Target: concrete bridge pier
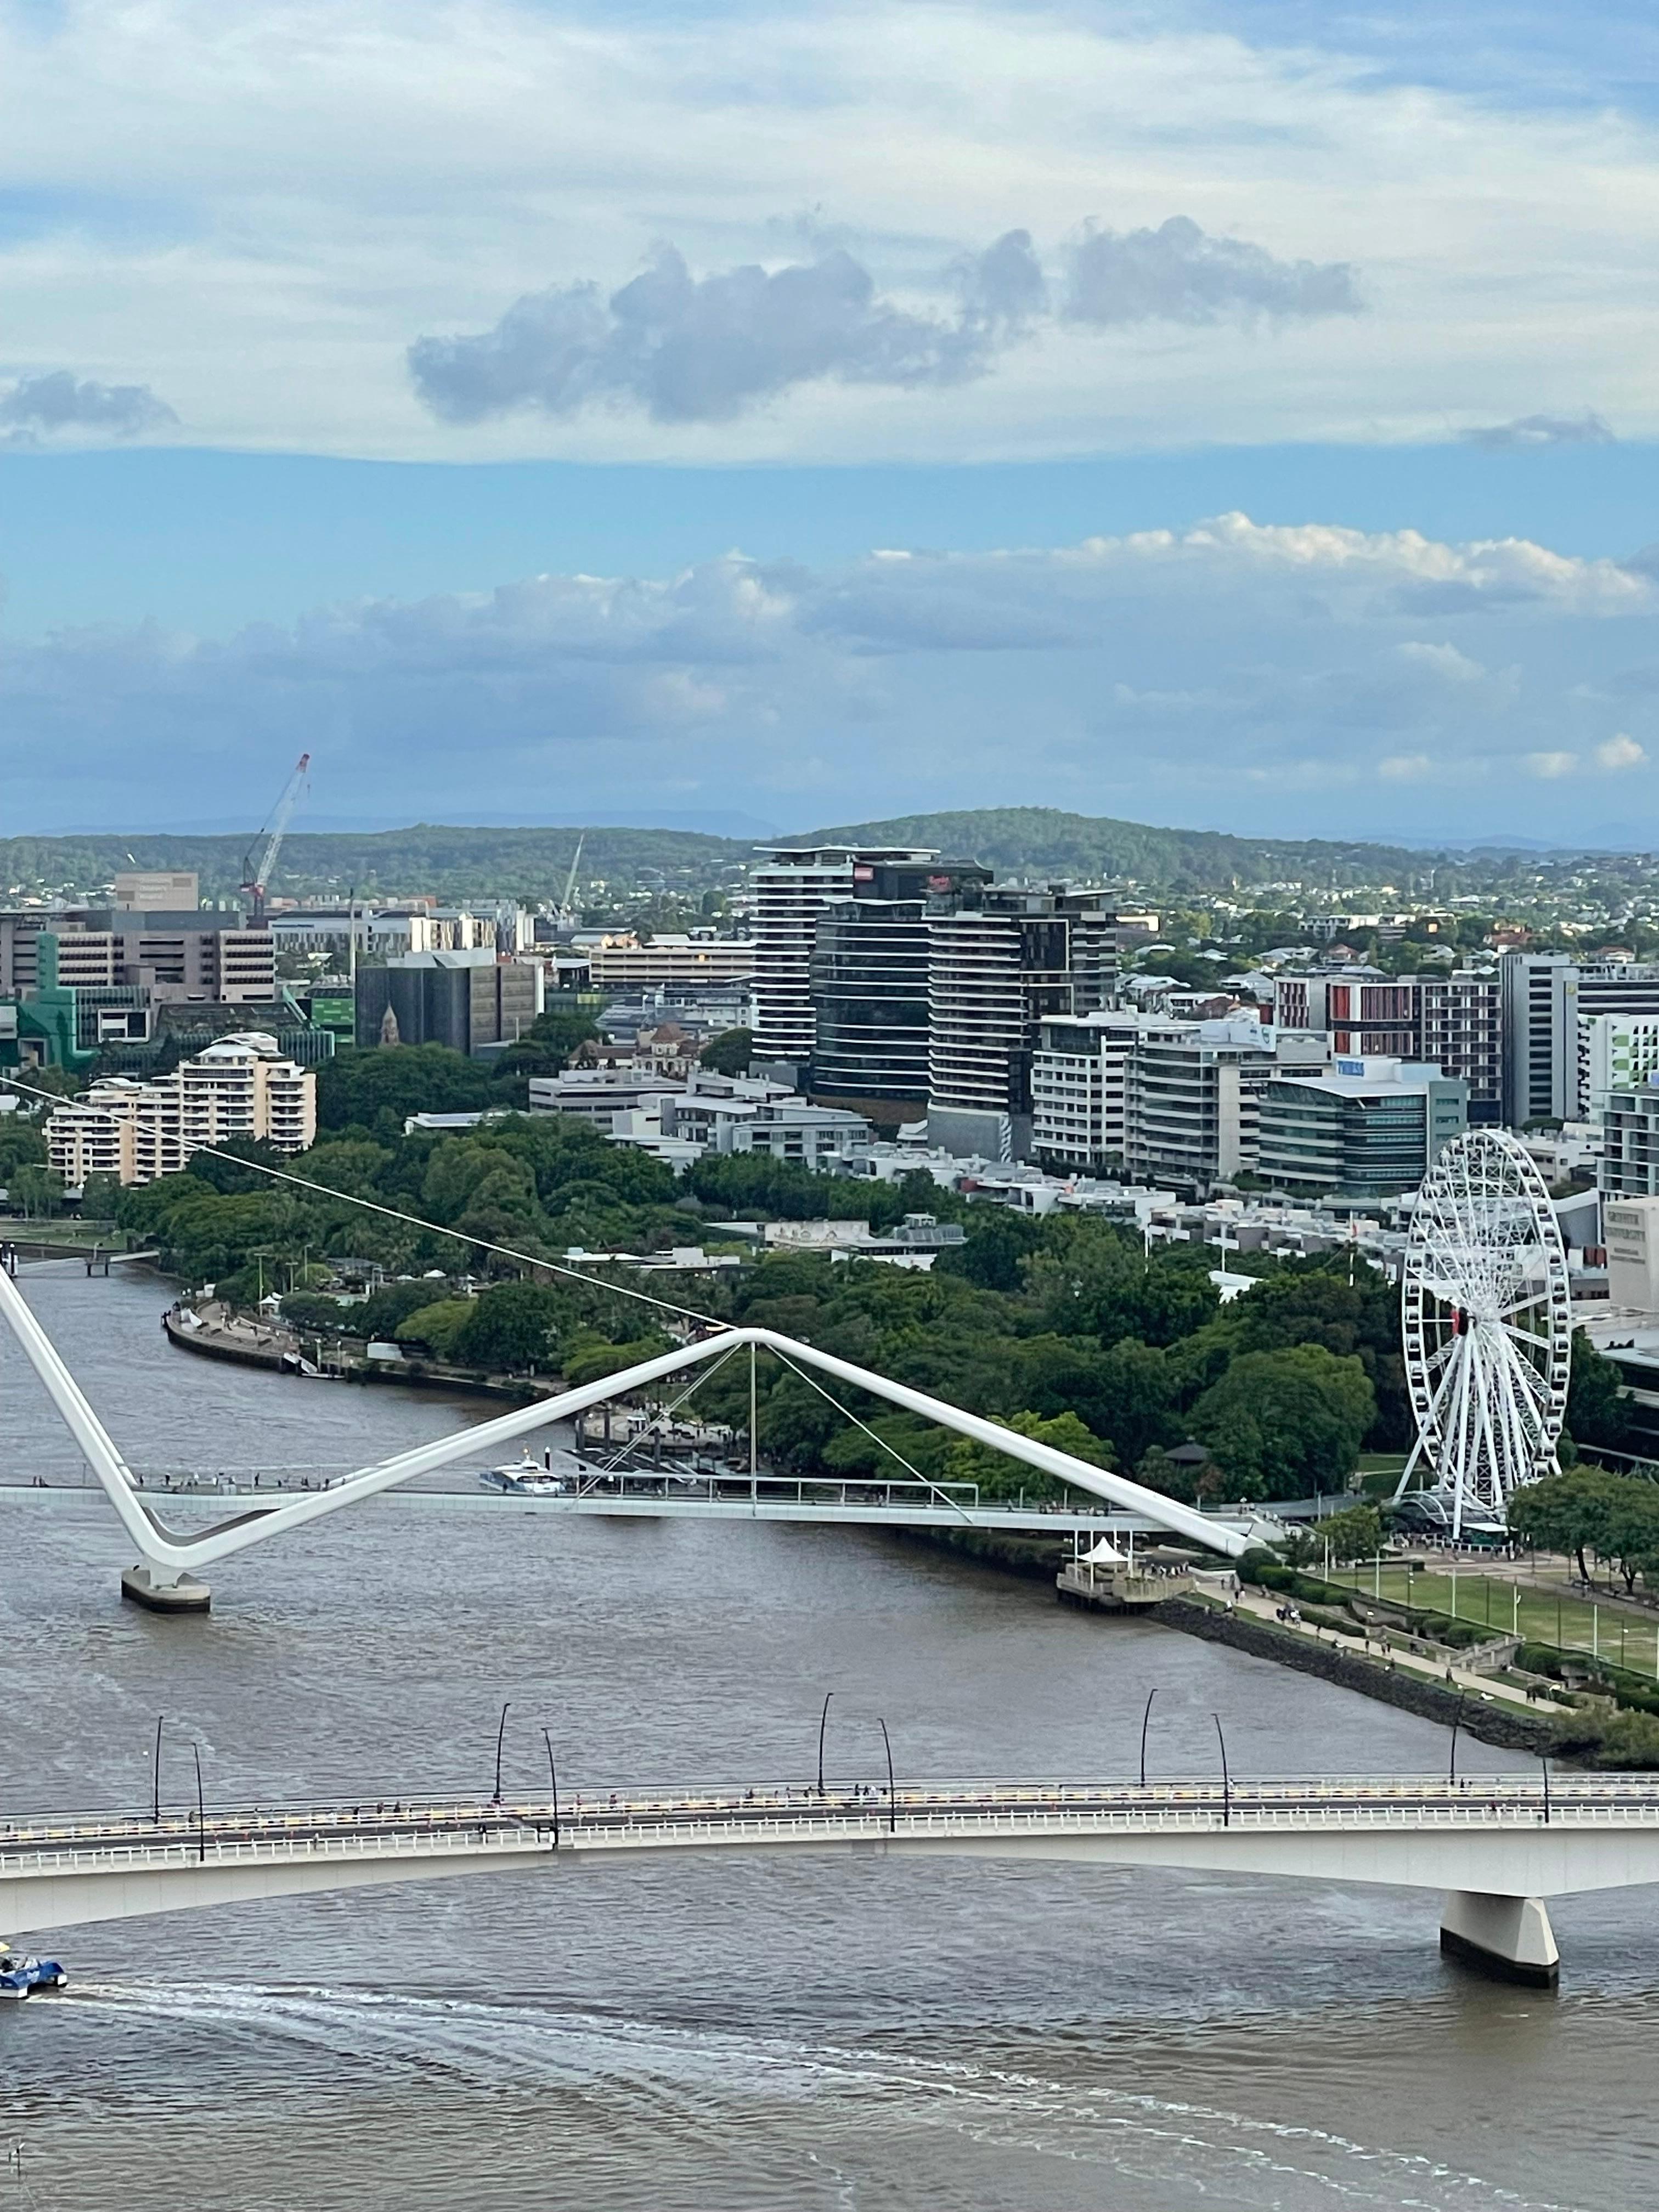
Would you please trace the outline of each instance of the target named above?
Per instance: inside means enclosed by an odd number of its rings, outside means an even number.
[[[169,1569],[151,1562],[142,1562],[123,1571],[119,1581],[123,1597],[154,1611],[167,1613],[209,1611],[211,1601],[210,1586],[180,1569]]]
[[[1559,1952],[1545,1903],[1541,1899],[1454,1890],[1445,1893],[1440,1933],[1442,1952],[1495,1978],[1542,1987],[1554,1988],[1559,1980]]]

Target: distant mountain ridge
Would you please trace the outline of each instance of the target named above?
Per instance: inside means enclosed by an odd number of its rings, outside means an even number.
[[[1521,867],[1570,857],[1499,847],[1430,849],[1344,840],[1286,840],[1159,827],[1037,806],[933,812],[813,830],[787,842],[915,845],[984,864],[1009,877],[1120,884],[1149,897],[1224,892],[1279,882],[1301,884],[1306,898],[1392,883],[1403,902],[1432,867],[1438,896],[1500,884]],[[434,894],[447,901],[506,896],[538,901],[562,893],[577,847],[576,828],[417,824],[390,831],[292,832],[283,846],[272,892],[289,897]],[[0,838],[0,892],[61,889],[84,895],[125,867],[196,870],[208,899],[234,895],[253,836],[195,834],[108,835]],[[580,881],[620,887],[657,882],[665,890],[695,896],[724,883],[757,857],[754,842],[691,830],[594,824],[583,833]]]
[[[1109,817],[1092,817],[1052,808],[1019,807],[921,814],[814,831],[810,836],[823,841],[929,846],[952,858],[975,858],[1006,873],[1129,881],[1164,890],[1223,890],[1245,884],[1294,879],[1312,887],[1399,878],[1402,887],[1440,856],[1419,849],[1352,841],[1298,841],[1242,836],[1229,833],[1158,828]]]

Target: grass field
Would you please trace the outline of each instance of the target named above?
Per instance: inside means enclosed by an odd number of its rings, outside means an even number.
[[[1399,1565],[1384,1565],[1379,1573],[1374,1567],[1335,1570],[1332,1579],[1362,1594],[1371,1594],[1492,1627],[1495,1633],[1518,1632],[1527,1640],[1571,1650],[1581,1650],[1659,1680],[1659,1620],[1593,1602],[1543,1584],[1538,1586],[1470,1571],[1413,1572]]]

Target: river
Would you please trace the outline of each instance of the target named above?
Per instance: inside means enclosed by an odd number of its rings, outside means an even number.
[[[0,2174],[1,2212],[362,2212],[366,2207],[596,2212],[1229,2212],[1565,2207],[1625,2212],[1659,2185],[1659,1939],[1649,1892],[1553,1907],[1565,1971],[1554,1996],[1489,1984],[1441,1961],[1436,1899],[1415,1893],[949,1859],[867,1864],[824,1858],[682,1860],[563,1877],[487,1877],[95,1926],[54,1936],[73,1989],[0,2014],[0,2136],[22,2142],[23,2181]],[[508,1783],[534,1788],[550,1729],[565,1788],[811,1772],[826,1690],[831,1772],[875,1780],[884,1717],[901,1776],[1132,1774],[1149,1688],[1152,1771],[1212,1774],[1219,1712],[1236,1774],[1427,1771],[1444,1765],[1445,1732],[1413,1717],[1146,1623],[1112,1623],[1062,1610],[1048,1593],[872,1534],[595,1520],[384,1504],[350,1510],[216,1567],[210,1618],[161,1620],[118,1601],[123,1535],[98,1496],[0,1506],[0,1808],[147,1803],[155,1716],[166,1714],[165,1793],[185,1803],[199,1744],[208,1797],[489,1788],[503,1699]],[[141,1469],[334,1468],[484,1417],[493,1409],[221,1367],[165,1345],[159,1282],[26,1270],[26,1293]],[[9,1340],[0,1342],[3,1480],[75,1481],[79,1462]],[[1471,1765],[1510,1766],[1508,1754],[1467,1744]]]

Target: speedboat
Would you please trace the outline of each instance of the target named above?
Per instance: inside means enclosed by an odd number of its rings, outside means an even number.
[[[515,1465],[483,1470],[478,1478],[482,1486],[505,1495],[532,1497],[563,1495],[567,1486],[562,1476],[553,1472],[550,1463],[540,1463],[526,1452],[522,1460]]]
[[[24,1999],[33,1993],[60,1990],[67,1983],[68,1977],[59,1962],[0,1950],[0,2001]]]

